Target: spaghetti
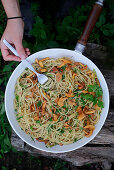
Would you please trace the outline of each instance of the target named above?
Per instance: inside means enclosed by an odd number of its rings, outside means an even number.
[[[49,81],[43,85],[39,84],[36,75],[30,69],[25,69],[24,71],[17,80],[15,87],[15,94],[14,105],[16,112],[17,119],[22,130],[33,138],[41,142],[45,142],[46,146],[49,147],[53,146],[57,144],[62,145],[70,144],[86,136],[87,137],[91,136],[95,128],[95,124],[99,121],[101,111],[103,107],[102,97],[103,93],[98,80],[95,70],[90,70],[87,65],[85,65],[79,62],[75,62],[65,58],[54,59],[50,58],[45,58],[41,60],[36,59],[33,66],[38,73],[43,73],[49,77]]]

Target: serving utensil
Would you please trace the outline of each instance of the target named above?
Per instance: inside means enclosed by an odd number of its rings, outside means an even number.
[[[47,82],[48,81],[48,77],[43,74],[41,74],[37,73],[33,67],[27,60],[28,59],[23,59],[25,60],[21,60],[23,64],[37,75],[38,80],[40,84],[43,84]],[[19,56],[19,55],[15,49],[9,44],[7,40],[4,39],[3,42],[8,49],[9,47],[10,51],[12,51],[18,58]]]

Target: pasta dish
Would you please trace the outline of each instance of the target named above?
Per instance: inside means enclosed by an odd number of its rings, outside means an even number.
[[[23,131],[32,137],[40,142],[45,142],[46,147],[51,147],[58,144],[63,145],[70,144],[82,138],[91,136],[95,128],[96,123],[99,121],[100,116],[103,106],[102,95],[103,97],[103,92],[96,74],[95,70],[90,70],[87,65],[85,65],[80,62],[76,62],[67,58],[60,58],[56,59],[47,57],[40,60],[36,59],[33,66],[38,73],[42,73],[46,75],[49,79],[46,83],[42,85],[38,82],[37,77],[31,70],[25,69],[17,80],[15,87],[15,93],[14,106],[16,113],[16,117],[19,124]]]

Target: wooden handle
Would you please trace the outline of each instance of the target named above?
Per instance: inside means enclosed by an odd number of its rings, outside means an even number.
[[[93,29],[100,14],[102,10],[102,6],[98,4],[95,4],[93,7],[93,8],[89,16],[87,21],[83,32],[79,40],[78,39],[78,43],[83,44],[81,45],[86,45],[89,37]]]

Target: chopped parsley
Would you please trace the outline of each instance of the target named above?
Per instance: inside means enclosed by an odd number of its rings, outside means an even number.
[[[16,100],[18,104],[19,101],[19,97],[20,96],[16,95]]]
[[[49,88],[45,89],[45,92],[48,92],[49,90]]]
[[[62,133],[64,133],[64,129],[60,129],[60,133],[64,134]]]
[[[26,71],[28,71],[28,68],[25,68]]]
[[[33,137],[32,138],[31,136],[32,141],[36,142],[35,141]]]
[[[102,101],[98,100],[98,103],[97,103],[99,107],[104,108],[104,105]]]
[[[30,127],[31,131],[33,131],[33,126],[31,124]]]
[[[82,130],[83,130],[83,127],[79,126],[79,129]]]
[[[41,127],[42,123],[39,121],[41,120],[38,120],[35,122],[40,124]]]
[[[65,105],[61,107],[65,108],[65,109],[68,113],[68,107]]]
[[[75,142],[79,139],[75,138],[74,141]]]
[[[55,114],[56,114],[61,111],[60,109],[56,108]]]
[[[62,78],[63,81],[65,79],[65,75],[63,73]]]
[[[41,101],[38,101],[37,106],[38,107],[42,106],[41,105]]]
[[[103,92],[101,87],[98,87],[100,86],[95,83],[94,85],[88,85],[88,91],[91,92],[95,92],[97,98],[98,97],[99,97],[103,95]]]
[[[18,120],[24,117],[22,116],[15,118]]]
[[[49,121],[53,121],[52,116],[49,120]]]
[[[70,133],[73,131],[70,129],[69,132]]]
[[[78,70],[77,68],[74,68],[73,71],[74,72],[76,73]]]
[[[76,110],[78,107],[78,106],[74,106]]]
[[[66,67],[66,65],[65,65],[60,68],[64,71],[65,71]]]
[[[88,115],[89,118],[91,118],[91,115]]]
[[[89,94],[80,94],[82,98],[90,101],[93,102],[94,106],[97,102],[97,97],[96,99],[93,95]]]

